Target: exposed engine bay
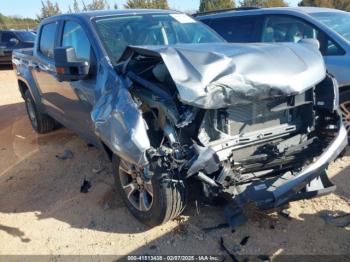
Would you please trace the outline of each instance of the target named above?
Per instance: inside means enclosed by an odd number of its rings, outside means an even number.
[[[265,77],[271,82],[257,81],[267,71],[266,66],[259,75],[255,73],[234,75],[226,68],[206,80],[206,74],[210,74],[204,66],[220,66],[217,60],[207,61],[210,57],[197,58],[203,63],[192,67],[192,71],[180,79],[175,70],[191,69],[191,64],[184,65],[182,60],[177,67],[176,62],[170,67],[167,59],[174,49],[161,50],[157,53],[154,49],[131,47],[125,51],[120,66],[116,69],[128,79],[128,90],[142,117],[148,134],[141,135],[149,138],[149,146],[144,143],[144,158],[134,160],[138,165],[156,165],[164,167],[174,178],[183,180],[194,178],[201,182],[204,195],[209,198],[223,195],[234,199],[237,203],[242,204],[252,201],[261,209],[271,208],[298,199],[326,193],[332,186],[325,173],[328,163],[337,156],[347,143],[342,132],[342,138],[338,139],[338,145],[333,145],[342,128],[341,121],[337,111],[338,97],[337,82],[330,76],[326,75],[324,68],[314,66],[319,57],[314,51],[308,51],[309,47],[305,47],[307,60],[314,53],[317,59],[312,59],[310,67],[293,68],[285,73],[285,81],[276,86],[276,79],[270,81],[271,76]],[[225,57],[212,51],[211,55],[217,55],[235,70],[240,69]],[[200,89],[194,80],[199,74],[202,81],[210,82]],[[333,142],[331,155],[321,163],[322,159]],[[182,54],[178,49],[178,58],[188,56],[186,46]],[[184,85],[186,81],[192,84],[190,88]],[[196,88],[205,95],[195,93]],[[243,59],[239,53],[238,62]],[[322,166],[315,169],[317,163]],[[181,94],[186,91],[186,95]]]

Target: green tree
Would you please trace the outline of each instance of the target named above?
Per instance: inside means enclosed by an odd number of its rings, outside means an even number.
[[[152,2],[151,0],[153,7],[153,8],[158,9],[169,9],[169,6],[167,0],[153,0]]]
[[[17,16],[8,16],[2,15],[0,12],[0,29],[31,29],[36,27],[38,23],[38,21],[28,18],[24,18]]]
[[[40,15],[37,15],[37,17],[39,21],[45,18],[55,15],[61,14],[61,11],[59,7],[57,1],[55,4],[49,0],[44,1],[46,2],[42,1],[41,0],[42,6]]]
[[[126,4],[124,4],[124,7],[133,9],[138,8],[158,9],[169,9],[169,6],[167,0],[128,0]]]
[[[242,0],[244,1],[240,1],[240,6],[243,7],[283,7],[288,6],[288,3],[283,0]]]
[[[200,12],[205,12],[209,11],[227,9],[234,8],[235,6],[235,1],[231,0],[200,0],[200,4],[199,9]]]
[[[334,8],[350,12],[350,1],[348,0],[334,0],[332,1]]]
[[[86,5],[84,1],[82,1],[83,5],[83,11],[88,11],[99,10],[110,9],[110,7],[107,1],[105,0],[92,0],[92,2]]]
[[[302,6],[309,6],[322,7],[333,8],[342,10],[346,11],[350,11],[350,1],[348,0],[303,0],[297,5]]]
[[[77,0],[74,0],[73,3],[73,11],[76,12],[76,13],[81,11],[78,3]]]
[[[297,5],[302,6],[309,6],[324,7],[333,8],[332,0],[303,0]]]

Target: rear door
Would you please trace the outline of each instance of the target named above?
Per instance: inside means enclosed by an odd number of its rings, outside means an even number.
[[[62,124],[66,125],[67,121],[68,121],[67,116],[62,107],[58,106],[59,94],[56,92],[59,88],[60,84],[55,77],[56,73],[54,62],[54,47],[56,46],[57,36],[59,25],[59,21],[54,21],[42,25],[40,29],[39,36],[39,41],[35,51],[35,56],[37,58],[33,62],[33,74],[42,97],[42,101],[48,113]]]

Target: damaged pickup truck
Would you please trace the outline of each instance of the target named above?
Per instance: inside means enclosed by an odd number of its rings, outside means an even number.
[[[209,200],[221,197],[234,201],[238,207],[252,201],[261,210],[278,207],[295,200],[313,197],[333,191],[335,187],[327,178],[326,169],[347,145],[347,134],[338,112],[338,83],[327,73],[316,43],[306,41],[298,43],[272,44],[229,44],[206,26],[184,14],[172,11],[150,10],[117,10],[55,16],[42,21],[34,49],[14,51],[13,58],[19,85],[33,128],[39,133],[51,132],[58,122],[78,133],[90,143],[104,150],[112,161],[116,187],[131,213],[145,224],[154,226],[176,217],[184,210],[190,184],[200,186],[201,196]]]

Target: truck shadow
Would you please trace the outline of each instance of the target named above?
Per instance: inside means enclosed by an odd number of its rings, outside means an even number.
[[[8,64],[10,65],[0,65],[0,71],[10,70],[14,69],[13,68],[12,64]]]

